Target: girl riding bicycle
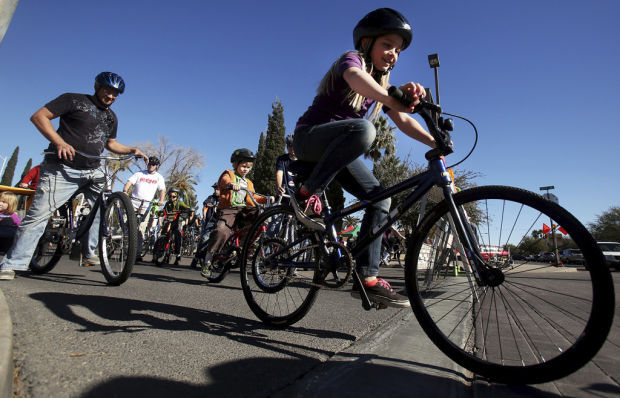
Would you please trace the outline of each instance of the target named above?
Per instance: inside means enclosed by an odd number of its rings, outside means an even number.
[[[387,8],[380,8],[369,13],[358,22],[353,32],[355,51],[349,51],[340,56],[322,79],[313,103],[298,121],[295,130],[293,147],[299,159],[317,163],[309,177],[303,184],[292,203],[297,217],[307,228],[324,231],[325,226],[320,219],[307,217],[301,205],[313,195],[324,191],[329,182],[334,178],[351,194],[362,200],[373,192],[381,189],[380,184],[360,158],[370,147],[376,136],[375,128],[372,122],[382,109],[405,134],[431,147],[435,146],[434,139],[418,122],[409,116],[420,97],[425,97],[424,88],[419,84],[410,82],[399,88],[415,100],[408,109],[388,94],[390,72],[394,66],[401,52],[410,45],[412,38],[411,28],[406,18],[397,11]],[[386,281],[378,278],[381,247],[381,239],[378,238],[356,258],[358,270],[371,300],[397,307],[409,307],[408,298],[395,292]],[[370,205],[364,216],[360,232],[362,236],[385,219],[390,208],[390,198]],[[363,119],[373,104],[375,105],[368,119]],[[359,297],[358,289],[355,285],[352,296]]]

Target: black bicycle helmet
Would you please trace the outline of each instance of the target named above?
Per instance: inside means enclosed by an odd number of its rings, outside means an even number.
[[[293,135],[287,135],[285,138],[285,144],[288,146],[292,146],[293,144],[294,139]]]
[[[241,161],[249,161],[253,162],[256,158],[253,152],[250,150],[246,148],[242,148],[235,150],[232,154],[230,160],[231,163],[235,163]]]
[[[95,81],[97,84],[114,88],[118,90],[121,95],[125,89],[125,84],[123,79],[118,75],[114,73],[110,72],[101,72],[96,76]]]
[[[160,161],[158,157],[156,156],[150,156],[148,159],[148,164],[151,165],[156,165],[156,166],[160,165]]]
[[[363,37],[368,37],[375,38],[386,34],[393,33],[399,34],[403,39],[403,44],[401,50],[405,50],[410,44],[412,40],[412,29],[407,19],[399,12],[390,8],[379,8],[369,13],[360,20],[355,27],[353,33],[354,46],[357,51],[362,51],[361,43]]]

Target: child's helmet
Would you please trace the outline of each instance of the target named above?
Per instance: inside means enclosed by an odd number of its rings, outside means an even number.
[[[285,144],[288,146],[292,146],[293,144],[294,139],[293,135],[290,135],[290,134],[285,137]]]
[[[242,148],[234,151],[231,156],[230,161],[232,163],[240,162],[241,161],[249,161],[253,162],[256,158],[253,152],[250,150],[246,148]]]
[[[176,193],[178,195],[180,194],[180,190],[179,189],[175,187],[171,187],[168,191],[168,195],[170,195],[172,193]]]
[[[111,87],[116,89],[122,94],[125,89],[125,84],[123,79],[118,75],[114,73],[110,72],[102,72],[97,75],[95,79],[95,83],[99,84],[99,85]]]
[[[403,39],[403,44],[401,50],[405,50],[410,44],[412,40],[412,31],[408,21],[402,14],[397,11],[390,8],[379,8],[369,13],[360,20],[355,27],[353,33],[354,45],[356,50],[361,51],[361,44],[362,38],[367,37],[375,38],[386,34],[393,33],[399,34]]]

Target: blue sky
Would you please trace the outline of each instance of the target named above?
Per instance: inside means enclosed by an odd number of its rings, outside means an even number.
[[[464,116],[475,122],[480,132],[478,148],[461,167],[483,173],[476,183],[513,185],[539,192],[541,186],[554,185],[561,204],[587,224],[609,207],[620,205],[617,162],[620,139],[617,123],[620,61],[618,17],[620,2],[613,0],[478,1],[440,0],[422,2],[404,1],[242,1],[230,2],[141,0],[96,2],[79,0],[20,2],[0,48],[0,155],[9,157],[15,145],[21,146],[17,174],[31,156],[36,163],[47,143],[29,121],[30,114],[63,92],[91,93],[95,74],[107,69],[123,75],[128,87],[112,107],[119,117],[119,141],[128,145],[167,136],[172,145],[191,146],[204,154],[206,166],[200,171],[199,198],[211,193],[210,186],[228,165],[229,154],[237,147],[257,148],[259,134],[265,130],[273,101],[277,98],[283,102],[287,134],[292,133],[296,121],[312,101],[318,82],[336,57],[352,48],[353,25],[367,12],[383,5],[397,9],[409,19],[414,31],[413,45],[401,55],[391,78],[393,85],[413,81],[434,88],[433,73],[427,62],[427,55],[438,52],[441,102],[446,111]],[[452,164],[468,152],[473,142],[473,133],[467,125],[457,122],[453,137],[457,152],[448,159]],[[398,154],[422,162],[425,148],[398,132]]]

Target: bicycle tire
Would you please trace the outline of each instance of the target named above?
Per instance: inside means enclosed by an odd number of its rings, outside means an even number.
[[[301,258],[310,253],[310,263],[314,262],[313,269],[297,269],[284,265],[279,265],[268,259],[271,254],[282,248],[287,244],[283,237],[292,232],[296,234],[303,229],[295,217],[292,208],[285,206],[277,206],[269,209],[258,216],[247,233],[240,260],[241,283],[245,299],[253,313],[265,324],[278,328],[284,328],[301,320],[308,312],[316,299],[319,288],[320,271],[317,265],[318,254],[313,234],[307,234],[308,238],[303,240],[289,251],[292,258]]]
[[[120,285],[126,281],[130,276],[136,259],[137,243],[137,222],[134,208],[128,196],[121,192],[115,192],[110,195],[105,206],[104,213],[104,219],[100,221],[99,240],[101,267],[108,284],[116,286]]]
[[[63,254],[63,249],[62,244],[65,234],[67,221],[65,217],[60,217],[52,216],[48,221],[43,234],[39,240],[36,247],[32,258],[29,267],[32,273],[38,275],[44,274],[49,272],[56,266]]]
[[[534,193],[517,188],[498,186],[483,186],[462,191],[453,197],[456,205],[468,213],[479,245],[488,252],[486,261],[496,257],[505,279],[495,287],[478,285],[468,267],[468,256],[460,256],[456,251],[460,242],[450,225],[449,208],[445,200],[429,211],[408,243],[406,262],[406,284],[412,308],[422,328],[439,349],[460,365],[486,378],[502,383],[534,384],[558,379],[576,371],[594,357],[605,341],[613,320],[615,300],[613,282],[603,256],[594,239],[580,222],[566,210]],[[567,236],[582,252],[587,265],[584,271],[545,264],[522,261],[500,261],[503,255],[491,255],[493,241],[502,248],[510,244],[512,253],[543,242],[539,232],[532,233],[534,226],[542,229],[544,221],[562,227],[566,235],[561,240],[568,244]],[[449,267],[450,260],[457,271],[463,268],[463,276],[457,276]],[[452,259],[444,254],[446,249],[455,253]]]
[[[154,245],[152,262],[157,266],[161,266],[163,259],[165,256],[167,251],[166,246],[168,243],[168,236],[160,236],[157,240]]]
[[[233,246],[229,243],[227,243],[218,254],[214,254],[211,267],[209,267],[206,273],[202,274],[210,283],[220,283],[230,271],[232,261],[233,262],[238,261],[241,249]]]

